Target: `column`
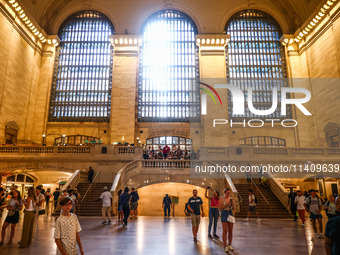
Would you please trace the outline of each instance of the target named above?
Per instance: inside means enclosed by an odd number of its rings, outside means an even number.
[[[50,103],[50,99],[52,83],[54,67],[56,48],[60,42],[59,38],[55,35],[47,36],[47,40],[43,47],[43,51],[41,60],[39,82],[38,87],[36,93],[35,102],[33,123],[32,134],[32,140],[37,143],[42,143],[43,135],[46,135],[46,131],[48,119]]]
[[[200,77],[200,81],[214,88],[215,84],[226,84],[227,80],[226,73],[226,53],[225,48],[229,41],[230,35],[224,34],[200,34],[196,36],[196,42],[199,47],[199,57]],[[209,91],[215,99],[216,103],[215,103],[210,95],[205,91],[201,89],[201,102],[204,102],[206,97],[206,116],[202,111],[201,119],[201,133],[200,137],[201,141],[200,146],[207,146],[220,147],[229,145],[230,137],[230,133],[228,130],[227,125],[218,125],[213,128],[213,119],[228,119],[228,110],[227,89],[215,89],[221,99],[222,105],[213,90],[203,84],[200,84],[200,88]],[[197,136],[197,134],[191,134],[191,138]],[[205,107],[201,104],[202,110],[205,111]],[[190,130],[196,130],[193,126]]]
[[[137,102],[136,99],[139,62],[139,48],[142,42],[141,35],[117,34],[110,36],[110,41],[114,48],[113,67],[113,75],[111,101],[110,135],[110,142],[123,142],[134,143],[135,126],[136,116],[136,106]]]

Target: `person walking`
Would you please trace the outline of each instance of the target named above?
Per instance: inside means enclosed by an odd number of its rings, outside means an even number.
[[[41,192],[42,188],[41,186],[37,186],[35,190],[36,190],[36,202],[34,206],[35,212],[35,219],[34,224],[33,237],[34,239],[35,233],[36,235],[38,225],[39,217],[40,214],[44,214],[43,209],[42,211],[42,206],[44,202],[45,198],[45,197]]]
[[[260,222],[261,222],[261,220],[259,216],[259,214],[256,209],[257,201],[255,195],[253,195],[253,193],[252,189],[249,189],[248,204],[248,214],[246,219],[245,220],[245,221],[249,221],[250,214],[251,212],[255,212],[257,216],[257,221]]]
[[[200,221],[200,217],[204,218],[203,217],[205,216],[203,209],[203,202],[201,198],[199,197],[198,196],[198,192],[195,188],[193,191],[193,195],[188,201],[188,206],[187,204],[188,209],[191,213],[191,217],[192,227],[193,238],[194,242],[197,242],[197,235],[199,227]]]
[[[304,203],[306,198],[303,196],[301,191],[299,189],[297,192],[297,196],[295,198],[294,203],[295,203],[297,207],[297,211],[299,215],[302,222],[302,226],[304,227],[305,221],[305,210]]]
[[[72,255],[78,255],[77,245],[78,243],[79,250],[81,255],[85,254],[84,253],[79,233],[82,230],[77,217],[75,214],[69,213],[73,205],[72,201],[69,197],[65,197],[60,200],[60,205],[62,209],[62,213],[56,221],[55,228],[54,236],[55,242],[57,246],[57,255],[65,255],[63,254]]]
[[[326,212],[328,219],[330,219],[338,215],[336,215],[336,211],[335,200],[334,195],[330,195],[329,198],[329,200],[324,204],[324,208],[326,211]]]
[[[132,192],[130,194],[131,200],[129,201],[131,201],[130,205],[131,211],[131,219],[137,219],[138,215],[138,203],[139,197],[138,192],[134,189],[136,188],[132,188]]]
[[[235,203],[231,196],[230,195],[230,190],[231,189],[227,188],[224,191],[224,196],[219,199],[219,208],[221,211],[221,219],[223,231],[222,237],[224,246],[224,252],[233,251],[234,249],[231,244],[232,244],[233,232],[233,228],[235,221],[233,214],[232,209],[235,208]]]
[[[217,228],[217,224],[219,216],[219,199],[220,199],[218,191],[214,191],[211,187],[207,187],[205,193],[205,197],[210,200],[209,217],[208,234],[208,238],[212,239],[214,237],[218,239],[219,239],[219,235],[218,237],[216,233]],[[213,192],[213,196],[208,196],[208,192],[209,190]],[[211,236],[211,231],[212,225],[214,225],[213,232],[213,236]]]
[[[305,200],[305,208],[308,213],[310,213],[310,218],[312,221],[312,225],[315,232],[315,236],[318,237],[322,238],[323,237],[322,230],[323,232],[322,218],[323,218],[321,213],[322,207],[322,202],[320,198],[316,196],[316,190],[312,189],[313,190],[310,190],[311,195]],[[318,220],[320,233],[318,234],[316,226],[316,220]]]
[[[91,184],[93,182],[94,170],[93,171],[92,167],[89,167],[88,175],[88,179]]]
[[[126,226],[128,222],[127,223],[130,213],[130,202],[131,198],[129,193],[129,188],[125,186],[124,193],[120,196],[122,207],[124,217],[122,223],[124,227]]]
[[[45,196],[46,206],[46,211],[48,215],[49,209],[49,204],[51,196],[51,193],[50,188],[47,188],[47,189],[44,195]]]
[[[169,196],[168,195],[167,193],[163,199],[162,207],[164,210],[164,217],[170,217],[171,207],[171,200]]]
[[[295,202],[295,199],[297,195],[296,192],[294,192],[293,188],[290,188],[290,192],[288,196],[288,198],[287,207],[290,203],[290,207],[291,213],[292,213],[294,217],[294,221],[297,221],[297,217],[298,218],[296,214],[297,210],[297,206]]]
[[[123,212],[122,208],[121,199],[120,195],[122,194],[122,190],[119,190],[117,194],[118,198],[118,204],[117,208],[118,214],[118,218],[117,223],[121,223],[123,219]]]
[[[110,210],[111,212],[111,206],[112,196],[110,192],[109,192],[107,187],[104,187],[104,191],[103,192],[100,196],[100,200],[102,201],[102,214],[103,222],[100,224],[106,224],[106,217],[108,220],[108,225],[112,224],[111,223],[111,215]]]
[[[5,240],[6,230],[9,225],[11,225],[11,231],[10,238],[7,244],[7,245],[11,245],[12,243],[15,232],[16,225],[19,221],[19,212],[22,208],[22,199],[19,191],[13,190],[12,193],[12,197],[7,205],[8,213],[2,228],[2,238],[0,244],[1,247],[3,245]]]
[[[60,194],[59,188],[55,188],[57,189],[53,192],[54,204],[54,212],[57,208],[58,198],[59,198]]]
[[[28,192],[27,196],[25,200],[23,200],[23,203],[25,207],[24,219],[23,224],[21,241],[20,242],[20,248],[25,248],[31,245],[33,237],[35,214],[34,206],[37,200],[36,193],[33,187],[28,188]]]

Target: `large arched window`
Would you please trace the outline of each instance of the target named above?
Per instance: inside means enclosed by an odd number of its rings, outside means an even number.
[[[198,49],[195,43],[195,36],[197,33],[197,28],[193,21],[185,14],[174,10],[165,10],[154,14],[149,18],[142,27],[143,43],[140,54],[140,66],[138,96],[138,120],[146,122],[150,121],[177,122],[183,122],[199,120],[200,116],[198,76],[199,78],[198,61]]]
[[[112,77],[112,48],[109,41],[109,36],[114,33],[113,26],[109,19],[99,12],[93,11],[84,11],[73,14],[61,26],[58,34],[61,41],[56,57],[52,87],[49,117],[49,121],[97,122],[108,122],[110,115],[111,89]]]
[[[246,10],[238,13],[231,17],[225,27],[225,32],[231,36],[226,55],[227,67],[227,76],[230,82],[240,87],[247,97],[247,86],[253,87],[253,105],[255,109],[261,110],[270,109],[272,105],[272,89],[275,85],[279,91],[281,87],[287,86],[287,76],[285,56],[283,47],[279,41],[282,35],[282,32],[278,23],[270,16],[262,11],[254,10]],[[256,117],[247,109],[244,115],[232,115],[232,99],[230,93],[228,97],[229,103],[229,118],[249,118]],[[266,117],[282,118],[279,107],[274,113]],[[287,112],[290,116],[290,108],[287,107]],[[279,103],[280,101],[280,92],[279,94]]]

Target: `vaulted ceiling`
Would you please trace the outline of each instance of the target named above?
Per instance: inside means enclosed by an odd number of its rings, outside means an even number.
[[[258,9],[266,12],[273,16],[279,23],[284,33],[293,33],[314,13],[327,1],[321,0],[217,0],[119,0],[17,0],[36,22],[49,34],[57,34],[59,27],[64,20],[73,13],[82,10],[91,9],[100,11],[110,18],[114,25],[117,33],[124,33],[125,29],[132,33],[139,33],[141,26],[145,19],[153,13],[159,10],[170,8],[181,10],[191,16],[198,26],[200,33],[221,33],[227,20],[236,12],[246,9]]]

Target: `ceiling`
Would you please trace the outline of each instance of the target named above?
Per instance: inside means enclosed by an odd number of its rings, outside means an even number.
[[[321,0],[240,0],[188,0],[184,1],[176,0],[126,0],[122,1],[114,0],[17,0],[33,20],[49,34],[57,34],[60,26],[66,18],[77,11],[90,9],[99,11],[105,14],[110,19],[114,25],[116,33],[124,33],[125,29],[132,33],[139,33],[141,27],[146,18],[155,12],[164,9],[178,9],[188,14],[196,23],[200,33],[222,33],[225,25],[229,18],[237,12],[246,9],[258,9],[266,12],[274,17],[279,23],[282,29],[283,33],[293,33],[314,13],[320,8],[325,1]]]

